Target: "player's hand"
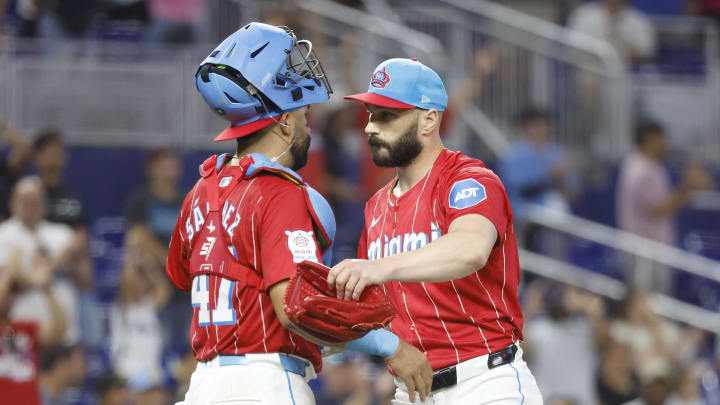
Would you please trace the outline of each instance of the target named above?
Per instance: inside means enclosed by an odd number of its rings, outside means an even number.
[[[328,278],[328,287],[335,288],[338,298],[349,300],[358,300],[361,294],[366,287],[370,285],[380,285],[387,281],[385,277],[385,271],[379,261],[370,261],[358,259],[346,259],[332,268],[329,273]]]
[[[415,390],[419,393],[421,401],[425,401],[426,397],[430,394],[432,385],[433,371],[425,355],[415,347],[400,339],[399,344],[394,354],[385,358],[386,363],[395,375],[405,383],[409,396],[411,402],[415,403]]]

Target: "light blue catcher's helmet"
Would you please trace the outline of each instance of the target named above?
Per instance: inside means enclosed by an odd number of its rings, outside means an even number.
[[[316,58],[310,41],[298,40],[291,29],[253,22],[238,30],[223,41],[200,65],[195,75],[196,87],[212,110],[230,122],[231,126],[218,136],[215,141],[238,138],[252,133],[271,124],[274,117],[310,104],[321,103],[327,100],[332,91],[320,61]]]

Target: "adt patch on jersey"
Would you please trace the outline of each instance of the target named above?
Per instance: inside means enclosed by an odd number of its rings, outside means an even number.
[[[477,181],[473,179],[465,179],[454,183],[449,194],[449,207],[457,209],[463,209],[474,206],[483,201],[487,198],[485,187]]]
[[[293,231],[286,230],[285,233],[288,237],[288,247],[293,257],[293,262],[299,263],[305,260],[313,261],[317,262],[316,249],[317,249],[312,231],[297,230]]]

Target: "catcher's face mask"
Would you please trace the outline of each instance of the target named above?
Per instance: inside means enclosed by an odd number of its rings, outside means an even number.
[[[275,75],[274,86],[286,89],[296,86],[298,81],[304,78],[312,79],[319,85],[324,86],[328,94],[332,94],[332,89],[326,75],[321,63],[313,51],[312,43],[308,40],[298,40],[292,29],[282,25],[282,27],[291,37],[293,42],[291,48],[287,52],[285,64],[280,66]],[[286,70],[285,74],[282,74],[283,66]]]

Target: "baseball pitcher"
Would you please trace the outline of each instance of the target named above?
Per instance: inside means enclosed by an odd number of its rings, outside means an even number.
[[[519,343],[522,339],[523,318],[518,297],[520,274],[512,211],[503,185],[499,178],[480,161],[444,148],[439,135],[439,126],[448,101],[445,87],[437,73],[415,59],[390,59],[380,64],[372,76],[367,93],[345,97],[364,102],[369,112],[369,121],[366,128],[373,161],[379,166],[397,168],[397,177],[375,194],[366,204],[364,232],[359,243],[359,257],[368,260],[345,260],[331,270],[328,281],[343,299],[357,299],[368,285],[382,285],[398,314],[391,324],[393,332],[425,353],[434,371],[431,394],[426,404],[452,404],[535,405],[543,402],[534,378],[523,360]],[[394,405],[415,402],[409,396],[411,389],[398,380]]]

